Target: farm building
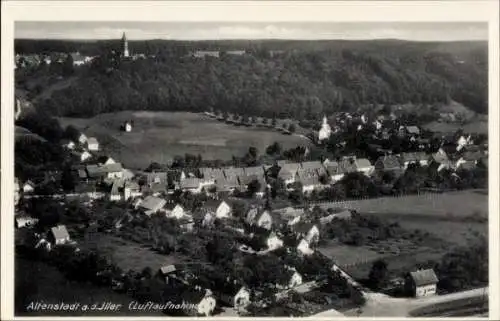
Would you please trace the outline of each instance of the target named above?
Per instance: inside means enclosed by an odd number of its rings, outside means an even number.
[[[436,294],[438,279],[433,269],[427,269],[425,270],[420,270],[413,272],[408,273],[405,279],[405,287],[408,292],[412,295],[416,297],[420,297],[432,295]]]
[[[70,242],[70,236],[67,230],[65,225],[57,225],[59,226],[52,227],[49,234],[52,241],[54,245],[66,244]]]
[[[165,206],[166,202],[164,199],[158,197],[152,196],[148,196],[138,204],[138,207],[143,211],[145,215],[150,216],[155,213],[157,212]]]
[[[96,138],[94,137],[89,137],[87,140],[87,149],[90,151],[98,151],[99,149],[99,144]]]

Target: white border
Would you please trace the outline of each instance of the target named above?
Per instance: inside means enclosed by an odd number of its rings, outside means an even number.
[[[498,96],[499,82],[498,50],[499,46],[499,7],[498,0],[484,1],[311,1],[303,2],[269,1],[238,2],[232,1],[200,1],[196,2],[164,1],[69,1],[2,1],[2,64],[1,163],[3,172],[1,176],[2,206],[1,235],[1,320],[13,320],[13,290],[14,286],[13,269],[13,204],[12,189],[14,180],[13,171],[13,107],[13,59],[13,39],[14,21],[28,20],[35,21],[69,21],[73,20],[86,21],[222,21],[226,22],[255,21],[278,22],[282,21],[367,22],[383,21],[402,22],[464,22],[468,21],[481,22],[489,22],[489,147],[489,171],[490,175],[489,188],[490,295],[490,302],[500,302],[498,290],[499,280],[499,197],[498,162],[499,130]],[[96,320],[116,320],[129,319],[160,320],[177,319],[168,317],[154,318],[125,318],[95,317]],[[500,319],[498,305],[491,303],[489,319]],[[18,317],[14,320],[52,320],[54,317],[34,318],[24,318]],[[360,320],[376,319],[385,320],[399,320],[404,318],[344,318]],[[59,319],[84,320],[91,318],[78,317]],[[219,317],[214,319],[233,319]],[[333,318],[316,318],[328,320]]]

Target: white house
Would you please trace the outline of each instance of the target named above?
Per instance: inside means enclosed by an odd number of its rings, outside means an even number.
[[[266,243],[268,250],[274,250],[283,247],[283,242],[275,233],[271,233],[268,237],[266,241]]]
[[[311,249],[309,243],[305,239],[301,239],[301,240],[297,246],[297,251],[303,255],[305,256],[310,255],[314,253],[314,250]]]
[[[23,193],[27,194],[32,193],[34,192],[35,188],[35,184],[29,180],[28,181],[27,180],[23,186]]]
[[[209,294],[208,291],[202,291],[194,289],[188,289],[181,294],[182,298],[182,302],[178,303],[192,309],[185,311],[189,314],[196,316],[210,316],[214,312],[216,305],[216,300],[213,295]]]
[[[63,148],[65,148],[69,150],[73,150],[76,146],[75,142],[74,142],[70,140],[69,141],[65,141],[63,144]]]
[[[374,170],[374,167],[368,159],[364,158],[360,158],[355,160],[357,170],[368,176],[372,174]]]
[[[180,204],[176,204],[172,209],[173,210],[167,210],[166,217],[172,218],[179,219],[185,216],[186,214],[184,209]]]
[[[319,240],[319,235],[320,233],[318,228],[315,224],[311,223],[300,223],[299,221],[299,223],[292,226],[293,231],[294,231],[298,238],[302,238],[308,242],[310,244],[314,244],[318,242]]]
[[[288,284],[288,288],[294,288],[302,284],[303,283],[303,279],[301,275],[294,269],[291,269],[294,271],[292,275]]]
[[[155,213],[157,212],[165,206],[166,202],[164,199],[153,196],[148,196],[138,204],[138,207],[143,211],[145,215],[150,216]]]
[[[38,219],[30,216],[24,215],[20,215],[15,217],[15,224],[16,228],[30,227],[31,226],[35,225],[38,221]]]
[[[87,137],[85,134],[81,133],[78,139],[78,142],[83,145],[83,144],[87,143],[88,138]]]
[[[216,218],[227,218],[231,217],[231,213],[232,209],[230,205],[229,205],[224,201],[222,201],[217,208],[215,212]]]
[[[96,138],[94,137],[89,137],[87,140],[87,149],[90,151],[98,151],[99,149],[99,144]]]
[[[249,289],[243,286],[236,293],[233,298],[233,307],[238,311],[246,308],[250,303],[250,293]]]
[[[425,270],[420,270],[408,273],[405,279],[405,284],[406,290],[416,297],[421,297],[433,295],[436,293],[438,278],[435,273],[433,269],[427,269]]]
[[[91,158],[93,156],[87,151],[83,151],[83,152],[79,154],[80,163],[81,162],[83,162]]]
[[[57,225],[59,226],[52,227],[50,231],[50,235],[54,244],[55,245],[66,244],[70,242],[70,236],[67,230],[65,225]]]

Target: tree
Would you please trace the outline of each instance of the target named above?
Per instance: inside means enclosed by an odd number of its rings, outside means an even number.
[[[257,179],[253,180],[249,183],[247,188],[250,195],[253,195],[259,191],[260,191],[261,187],[261,183],[257,180],[255,180]]]
[[[74,65],[73,58],[71,54],[67,54],[67,56],[63,63],[63,75],[67,77],[68,76],[70,76],[74,74]]]
[[[295,133],[296,129],[295,125],[294,124],[290,124],[288,128],[288,129],[291,133]]]
[[[274,142],[273,144],[268,146],[266,149],[266,154],[271,156],[275,156],[280,155],[282,151],[282,147],[280,143],[278,142]]]
[[[276,127],[277,123],[277,119],[273,117],[272,120],[271,125],[274,127]]]
[[[388,273],[388,269],[387,264],[383,259],[382,261],[381,259],[374,262],[369,273],[369,281],[372,287],[376,289],[378,289],[384,286],[387,281]]]

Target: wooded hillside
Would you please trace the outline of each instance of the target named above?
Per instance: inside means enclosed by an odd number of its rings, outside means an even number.
[[[123,61],[116,55],[109,54],[110,50],[119,48],[119,42],[99,42],[77,43],[52,42],[54,48],[90,54],[100,54],[89,67],[69,68],[68,64],[41,66],[26,78],[26,70],[17,70],[18,87],[32,91],[28,84],[31,78],[61,75],[78,79],[39,100],[36,105],[55,115],[89,117],[99,113],[131,109],[137,110],[202,111],[212,109],[250,115],[288,117],[299,119],[314,118],[337,111],[353,111],[366,104],[396,105],[405,103],[439,105],[454,100],[479,113],[487,113],[487,42],[423,43],[388,40],[384,41],[253,41],[188,42],[172,41],[149,41],[128,43],[132,52],[157,56],[146,60]],[[218,58],[198,58],[186,57],[187,53],[195,49],[246,50],[248,54],[241,56],[222,55]],[[49,52],[51,43],[23,40],[15,44],[19,52]],[[37,84],[35,96],[43,93],[49,85]],[[284,50],[281,54],[270,56],[270,50]]]

